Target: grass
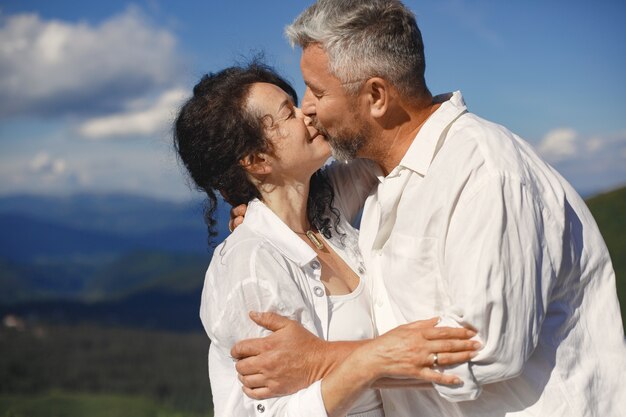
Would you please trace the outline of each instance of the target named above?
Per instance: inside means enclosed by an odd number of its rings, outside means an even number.
[[[590,198],[586,202],[596,221],[610,253],[616,277],[617,292],[620,303],[622,319],[625,330],[626,330],[626,186],[622,188]]]
[[[102,327],[85,325],[75,326],[60,326],[28,325],[22,331],[0,328],[0,395],[9,397],[1,398],[0,417],[4,417],[9,410],[3,405],[8,398],[16,398],[16,412],[27,406],[15,395],[31,396],[48,405],[49,415],[62,415],[65,406],[72,410],[102,401],[111,401],[115,404],[123,403],[124,399],[153,414],[135,414],[128,412],[124,415],[130,417],[171,414],[155,414],[160,408],[149,408],[146,404],[157,405],[165,410],[176,410],[182,415],[206,415],[210,412],[212,403],[207,368],[208,338],[202,333],[183,333]],[[72,396],[67,393],[90,393],[94,396]],[[61,395],[49,395],[50,391],[66,393]],[[89,412],[82,416],[92,416]]]
[[[212,413],[201,414],[177,411],[167,407],[159,405],[150,399],[136,396],[114,395],[80,394],[69,393],[56,391],[38,395],[0,395],[0,417],[145,417],[211,417]]]

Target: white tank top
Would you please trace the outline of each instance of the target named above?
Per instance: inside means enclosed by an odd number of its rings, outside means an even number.
[[[329,319],[328,340],[333,341],[344,340],[348,341],[353,340],[359,340],[373,338],[375,333],[372,317],[371,299],[368,292],[365,288],[365,283],[361,277],[357,288],[351,293],[343,295],[331,295],[328,297],[329,301]],[[378,390],[370,389],[364,392],[361,396],[354,404],[348,415],[360,414],[372,410],[382,408],[382,401]]]

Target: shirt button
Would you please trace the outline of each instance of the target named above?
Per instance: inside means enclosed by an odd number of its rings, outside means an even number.
[[[383,300],[381,298],[377,298],[379,299],[376,299],[376,306],[378,307],[382,307],[383,305]]]
[[[259,413],[263,413],[265,410],[265,408],[263,404],[258,404],[256,408]]]
[[[315,260],[311,262],[311,267],[315,270],[319,269],[321,266],[320,262],[319,262],[316,260]]]
[[[313,290],[315,295],[319,297],[321,297],[326,294],[323,288],[319,286],[315,286]]]
[[[361,266],[359,266],[358,269],[359,274],[363,274],[365,271],[365,269]]]

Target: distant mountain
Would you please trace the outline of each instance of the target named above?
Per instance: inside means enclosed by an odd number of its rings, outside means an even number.
[[[187,206],[152,200],[113,196],[110,200],[102,196],[75,197],[73,205],[64,200],[36,201],[35,197],[8,199],[0,199],[0,226],[4,232],[0,238],[0,315],[9,313],[64,323],[88,322],[149,328],[184,330],[200,329],[197,317],[202,283],[211,254],[206,244],[206,233],[199,211],[194,214],[196,226],[191,226],[174,215],[177,209],[180,216],[190,216],[197,206],[195,202]],[[590,198],[587,202],[601,230],[613,259],[623,317],[626,318],[626,187]],[[76,207],[82,207],[93,215],[101,209],[103,218],[109,218],[112,227],[101,226],[82,229],[81,223],[69,214],[81,212]],[[51,208],[47,215],[41,213],[42,209],[32,209],[16,215],[13,209],[31,204],[49,204]],[[219,214],[223,227],[217,241],[224,239],[229,207],[222,206]],[[132,226],[136,222],[147,222],[151,225]],[[132,207],[125,218],[123,207]],[[168,213],[160,217],[154,213]],[[65,204],[67,211],[60,210]],[[145,211],[140,215],[140,206]]]
[[[82,193],[66,196],[20,195],[12,195],[0,197],[0,214],[12,213],[52,223],[64,225],[78,230],[95,231],[126,236],[141,235],[159,231],[164,228],[203,229],[202,214],[203,205],[202,201],[175,202],[127,194],[94,194]]]
[[[20,214],[7,213],[9,214],[0,214],[0,254],[8,259],[20,262],[27,262],[42,258],[76,257],[80,255],[87,256],[92,256],[96,254],[107,255],[125,252],[136,247],[135,239],[118,236],[108,233],[77,229],[73,227]]]
[[[181,331],[202,331],[199,313],[201,289],[197,287],[195,291],[177,292],[161,290],[150,290],[119,299],[94,302],[59,300],[39,301],[27,302],[9,306],[0,306],[0,318],[9,315],[14,315],[32,322],[42,322],[58,324],[80,324],[85,323],[119,327],[134,327],[138,328]]]
[[[204,282],[204,275],[210,260],[209,255],[185,254],[171,254],[160,252],[141,251],[129,253],[119,258],[97,271],[88,282],[84,291],[85,297],[91,300],[119,298],[144,291],[152,291],[157,290],[166,292],[179,293],[198,290]]]
[[[0,304],[13,304],[26,301],[60,298],[65,299],[102,299],[121,296],[156,287],[175,290],[197,288],[200,284],[212,252],[207,240],[207,233],[202,214],[202,202],[179,203],[120,194],[102,195],[80,194],[67,197],[17,195],[0,198]],[[218,207],[218,235],[214,242],[222,241],[227,234],[228,205]],[[193,279],[186,276],[193,271]]]

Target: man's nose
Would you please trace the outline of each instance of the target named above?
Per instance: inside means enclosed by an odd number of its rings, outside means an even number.
[[[304,94],[302,101],[301,106],[302,113],[306,116],[311,116],[315,115],[315,104],[314,97],[310,89],[307,87]]]

